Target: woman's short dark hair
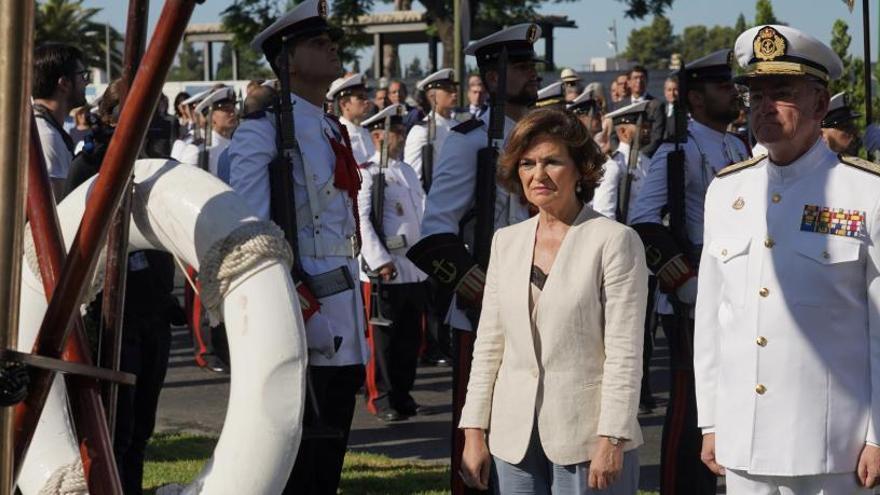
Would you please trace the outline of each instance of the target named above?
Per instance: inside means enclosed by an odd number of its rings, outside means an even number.
[[[581,175],[581,191],[577,197],[584,202],[592,200],[595,189],[603,175],[602,166],[607,159],[586,128],[574,114],[563,110],[546,108],[534,110],[521,119],[511,132],[499,161],[498,176],[499,182],[510,191],[523,195],[522,184],[518,174],[519,163],[524,154],[533,146],[538,138],[546,136],[560,141],[566,148]]]
[[[175,97],[174,102],[174,113],[177,117],[181,117],[180,108],[180,104],[191,96],[190,94],[184,91],[180,91]]]
[[[32,97],[37,98],[51,98],[56,90],[59,78],[66,77],[72,78],[81,65],[84,66],[84,57],[82,52],[74,46],[61,43],[51,42],[42,44],[35,49],[33,63],[33,80]]]

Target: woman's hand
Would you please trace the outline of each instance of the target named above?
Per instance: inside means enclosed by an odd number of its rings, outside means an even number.
[[[460,475],[467,486],[482,490],[488,490],[489,474],[491,462],[490,455],[487,447],[483,430],[476,428],[464,428],[465,442],[462,457]]]
[[[606,489],[616,480],[622,470],[623,458],[623,442],[619,442],[617,446],[613,445],[607,437],[600,437],[592,455],[588,475],[588,486],[592,489]]]

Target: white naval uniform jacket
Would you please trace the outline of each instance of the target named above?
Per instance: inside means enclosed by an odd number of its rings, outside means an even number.
[[[269,219],[269,178],[267,166],[276,154],[276,132],[274,115],[268,114],[263,117],[243,120],[234,134],[228,151],[230,158],[230,185],[254,210],[261,219]],[[306,176],[302,167],[293,167],[295,201],[298,213],[309,206],[306,180],[312,181],[312,186],[320,190],[334,180],[335,156],[329,141],[330,136],[339,136],[340,130],[337,124],[318,107],[292,93],[296,136],[304,160],[312,171],[312,176]],[[302,247],[315,245],[317,237],[326,246],[342,244],[355,235],[356,227],[352,201],[344,191],[334,195],[321,213],[318,224],[298,224],[298,241],[301,247],[301,260],[304,271],[311,275],[318,275],[343,266],[347,267],[357,287],[358,262],[356,258],[341,256],[321,257],[302,255]],[[326,366],[341,366],[365,363],[369,354],[364,334],[364,311],[360,290],[349,290],[318,300],[321,304],[320,313],[328,319],[335,335],[343,337],[342,345],[333,358],[328,359],[319,353],[310,353],[309,360],[311,365]]]
[[[603,177],[595,191],[592,206],[595,210],[609,218],[626,223],[625,219],[617,219],[617,210],[622,183],[627,174],[629,157],[631,146],[627,143],[620,143],[617,149],[605,163]],[[629,205],[630,217],[637,197],[644,182],[650,160],[645,154],[639,153],[633,173],[633,177],[630,186]]]
[[[819,138],[811,150],[789,165],[780,168],[765,157],[752,166],[719,178],[710,187],[706,201],[704,246],[700,265],[694,348],[698,425],[706,431],[716,431],[716,457],[722,466],[760,475],[798,476],[856,471],[859,453],[866,442],[880,443],[880,289],[878,240],[880,235],[880,177],[844,163]],[[830,230],[820,212],[829,208]]]
[[[423,180],[422,159],[422,147],[428,143],[428,131],[432,112],[424,118],[420,124],[412,127],[407,135],[404,150],[404,162],[410,165],[415,172],[420,181]],[[438,114],[435,119],[435,137],[433,147],[435,168],[438,161],[444,144],[452,127],[460,123],[452,118],[447,119]]]
[[[199,166],[199,156],[206,143],[195,144],[191,141],[187,142],[183,140],[176,140],[172,148],[171,157],[183,164],[194,166]],[[211,141],[211,145],[208,149],[208,172],[215,176],[218,176],[218,160],[220,155],[229,145],[231,141],[222,135],[212,130]]]
[[[373,156],[368,167],[361,169],[362,182],[358,197],[358,206],[362,243],[361,256],[372,271],[392,261],[397,271],[397,276],[384,284],[417,283],[427,279],[427,275],[415,266],[405,255],[407,251],[420,237],[420,225],[424,210],[424,193],[417,176],[409,165],[396,159],[389,159],[387,168],[383,171],[386,180],[383,219],[383,229],[386,237],[403,236],[406,241],[406,246],[391,250],[385,248],[371,222],[373,184],[378,173],[380,157],[378,153]],[[368,281],[366,273],[361,270],[361,281]]]
[[[435,165],[432,186],[426,201],[425,213],[422,225],[422,236],[445,233],[461,234],[467,244],[472,246],[473,236],[473,221],[466,224],[464,232],[460,232],[460,223],[465,216],[474,206],[476,193],[477,152],[488,145],[488,124],[491,112],[487,111],[479,118],[484,124],[466,134],[452,130],[445,143],[439,159]],[[508,192],[503,185],[497,184],[495,208],[495,230],[527,219],[529,214],[527,205],[520,195]],[[447,323],[458,329],[471,330],[471,324],[462,310],[458,309],[454,300],[453,305],[447,319]],[[504,142],[516,123],[505,116]]]
[[[355,160],[359,165],[367,162],[376,151],[369,130],[360,125],[351,122],[343,117],[339,117],[339,122],[345,126],[348,132],[351,143],[352,150]]]

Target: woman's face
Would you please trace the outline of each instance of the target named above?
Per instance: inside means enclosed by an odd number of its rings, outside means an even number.
[[[578,201],[575,189],[581,175],[566,147],[563,143],[549,135],[540,135],[533,142],[520,159],[518,166],[518,172],[526,198],[529,202],[542,209],[553,209],[560,208]]]

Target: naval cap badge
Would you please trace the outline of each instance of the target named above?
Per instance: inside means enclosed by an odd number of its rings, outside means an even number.
[[[787,41],[776,29],[770,26],[766,26],[758,31],[753,43],[753,47],[755,58],[764,61],[771,61],[784,55],[787,50]]]
[[[327,1],[325,0],[319,0],[317,7],[319,16],[324,17],[326,18],[328,14],[328,8]]]
[[[526,34],[526,39],[529,43],[533,43],[537,40],[538,36],[537,31],[537,24],[531,24],[528,28]]]

